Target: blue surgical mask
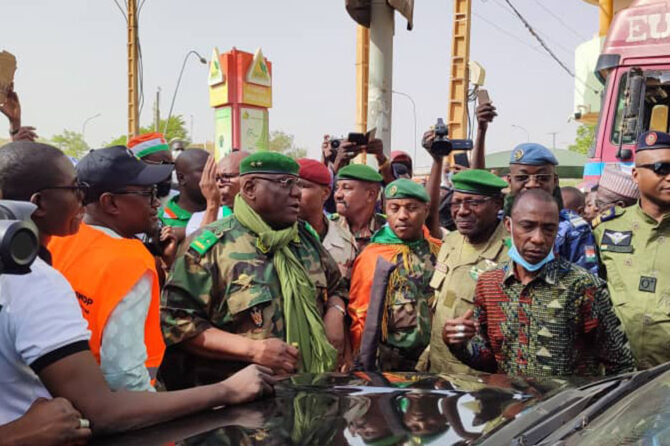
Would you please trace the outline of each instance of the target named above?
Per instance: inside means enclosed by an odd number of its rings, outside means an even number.
[[[523,258],[514,243],[513,235],[510,236],[512,246],[508,249],[508,255],[510,259],[521,266],[528,271],[533,272],[537,271],[547,264],[555,259],[553,248],[552,248],[547,256],[542,260],[536,264],[532,264]],[[513,231],[513,224],[512,226],[512,233]]]

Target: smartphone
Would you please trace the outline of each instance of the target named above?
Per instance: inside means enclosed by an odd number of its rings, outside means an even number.
[[[478,89],[477,94],[478,105],[486,104],[490,104],[491,102],[488,92],[486,89]]]
[[[364,145],[366,145],[368,141],[367,142],[366,134],[362,133],[353,133],[353,132],[348,134],[347,140],[350,142],[354,143],[359,146]]]
[[[453,154],[453,162],[458,165],[470,168],[469,160],[466,152],[458,152]]]

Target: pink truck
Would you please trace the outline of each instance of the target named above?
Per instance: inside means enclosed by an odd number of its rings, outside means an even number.
[[[584,183],[596,184],[605,165],[609,163],[618,163],[628,169],[633,163],[635,154],[634,146],[638,135],[648,130],[668,132],[670,100],[670,1],[648,0],[636,0],[630,7],[619,12],[612,23],[596,67],[596,75],[605,85],[595,142],[588,154],[589,160],[584,169]]]

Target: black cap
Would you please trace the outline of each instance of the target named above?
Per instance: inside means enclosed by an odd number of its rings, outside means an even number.
[[[105,148],[93,150],[87,154],[77,163],[76,170],[78,179],[95,189],[111,191],[126,186],[147,186],[156,184],[165,180],[170,176],[174,165],[150,165],[136,158],[126,146],[115,146]]]

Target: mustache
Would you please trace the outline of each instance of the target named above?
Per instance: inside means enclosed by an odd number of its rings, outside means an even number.
[[[342,199],[343,200],[335,200],[336,204],[341,204],[346,208],[350,207],[349,206],[349,204],[346,200]]]

